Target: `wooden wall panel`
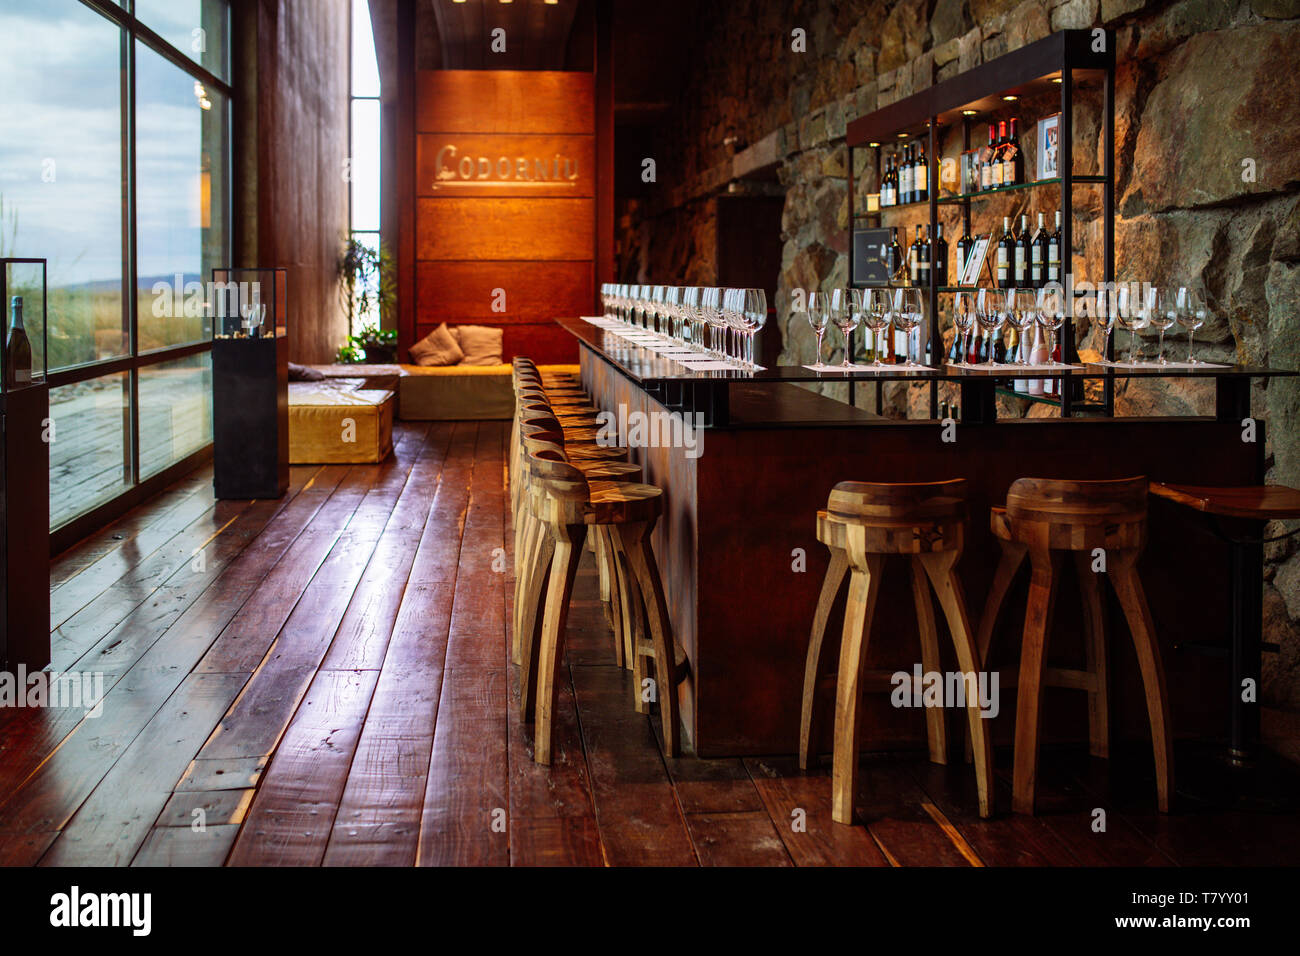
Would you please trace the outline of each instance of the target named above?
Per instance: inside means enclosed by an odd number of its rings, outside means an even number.
[[[537,321],[537,316],[585,314],[593,299],[593,276],[591,262],[451,261],[423,261],[417,267],[418,324],[429,325],[443,321],[509,325]],[[505,291],[505,312],[493,311],[497,288]]]
[[[595,193],[595,142],[592,136],[538,134],[523,135],[438,133],[417,135],[417,196],[497,197],[592,197]]]
[[[420,198],[417,205],[417,260],[591,260],[593,256],[594,201],[590,199],[447,198]]]
[[[416,130],[422,132],[547,133],[594,134],[594,87],[593,74],[582,72],[478,70],[420,71],[417,77]]]
[[[449,70],[417,72],[415,84],[414,142],[407,157],[416,178],[408,200],[415,217],[415,308],[403,341],[414,342],[442,321],[502,326],[505,358],[524,354],[544,362],[576,362],[576,344],[552,322],[556,317],[586,314],[595,305],[596,201],[600,186],[596,163],[595,82],[591,72]],[[493,291],[506,290],[506,311],[493,312]]]

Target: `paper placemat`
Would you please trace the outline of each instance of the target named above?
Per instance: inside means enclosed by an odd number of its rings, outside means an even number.
[[[803,365],[804,368],[821,373],[847,373],[851,372],[881,374],[887,373],[902,374],[928,374],[937,372],[937,369],[926,367],[912,367],[897,365],[888,365],[880,366],[855,364],[847,367],[837,365],[823,366]]]
[[[1078,371],[1084,370],[1085,366],[1081,365],[1062,364],[1046,365],[1014,364],[997,364],[991,365],[960,363],[948,363],[948,367],[953,368],[988,371],[992,370],[1023,373]]]
[[[1167,362],[1163,364],[1152,362],[1117,362],[1099,361],[1088,364],[1110,368],[1135,369],[1139,370],[1146,369],[1201,369],[1230,368],[1230,365],[1206,362],[1191,363],[1187,362]]]

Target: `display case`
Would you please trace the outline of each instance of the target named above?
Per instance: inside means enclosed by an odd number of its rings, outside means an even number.
[[[209,305],[212,317],[213,444],[214,494],[219,499],[277,498],[284,494],[288,485],[288,294],[285,268],[219,268],[213,270]]]
[[[851,121],[845,134],[850,153],[850,227],[855,249],[858,235],[902,225],[901,245],[906,249],[908,224],[921,224],[932,237],[946,210],[955,210],[965,236],[991,235],[999,224],[993,216],[1019,216],[1038,202],[1054,203],[1062,214],[1059,241],[1063,274],[1075,272],[1075,217],[1081,214],[1098,221],[1091,238],[1100,243],[1097,273],[1089,281],[1114,282],[1114,97],[1115,75],[1114,35],[1107,30],[1062,30]],[[1012,119],[1023,119],[1026,140],[1032,130],[1035,149],[1024,148],[1021,181],[992,188],[971,188],[972,157],[979,152],[971,130]],[[926,161],[926,198],[887,206],[859,201],[854,176],[856,151],[870,151],[862,175],[880,182],[887,156],[906,145],[920,146]],[[1107,377],[1096,401],[1086,402],[1076,382],[1056,401],[1064,418],[1080,412],[1113,415],[1114,379]],[[926,291],[929,317],[939,317],[959,288],[958,269],[948,268],[949,283],[940,283],[933,268],[922,286]],[[920,351],[930,353],[929,366],[945,365],[939,322],[930,321]],[[1073,316],[1068,314],[1060,335],[1065,363],[1079,362]],[[1095,123],[1090,115],[1085,141],[1076,136],[1075,106],[1083,103],[1082,90],[1096,107]],[[875,284],[874,276],[859,268],[864,260],[850,260],[850,283],[858,286]],[[1080,174],[1075,167],[1097,161],[1097,170]],[[937,391],[931,387],[931,414],[936,415]],[[955,253],[958,236],[945,237]]]
[[[0,347],[0,414],[4,417],[0,447],[0,584],[0,661],[4,670],[12,671],[20,665],[31,671],[45,667],[50,661],[49,622],[49,441],[52,434],[47,379],[47,261],[35,258],[0,258],[0,302],[4,303],[5,321]]]

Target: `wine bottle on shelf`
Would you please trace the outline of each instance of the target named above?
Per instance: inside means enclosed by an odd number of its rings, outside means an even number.
[[[1011,233],[1009,216],[1004,218],[1003,234],[998,242],[996,275],[998,287],[1003,289],[1012,288],[1013,264],[1015,253],[1015,241]]]
[[[912,287],[920,285],[919,264],[920,227],[919,223],[916,227],[916,235],[913,241],[909,246],[908,251],[909,277],[909,283]]]
[[[910,154],[910,147],[905,147],[902,156],[899,169],[899,204],[906,204],[912,202],[912,170]]]
[[[1048,353],[1041,332],[1041,328],[1035,322],[1035,329],[1034,340],[1030,355],[1030,365],[1045,365],[1048,359]],[[1044,379],[1040,378],[1027,380],[1027,392],[1032,395],[1044,395]]]
[[[994,124],[989,124],[989,141],[982,153],[980,167],[980,187],[983,192],[993,188],[992,172],[993,168],[993,161],[996,151],[996,128]]]
[[[965,223],[963,236],[958,241],[956,247],[957,254],[956,265],[956,274],[954,285],[959,285],[968,259],[975,244],[969,233],[969,224]]]
[[[915,201],[926,201],[928,197],[928,168],[924,145],[920,145],[919,154],[915,162],[913,176]]]
[[[1009,361],[1008,354],[1008,346],[1002,334],[995,333],[993,347],[993,361],[997,364],[1005,364]],[[1015,330],[1013,329],[1013,335]]]
[[[23,297],[13,295],[10,306],[10,321],[4,379],[6,389],[30,385],[32,381],[32,352],[30,343],[23,324]]]
[[[973,335],[970,338],[966,360],[968,364],[974,364],[978,363],[981,352],[981,341],[984,334],[982,330],[976,328]]]
[[[936,223],[934,236],[931,242],[930,264],[934,283],[936,287],[943,288],[949,286],[948,271],[948,245],[943,236],[943,230],[942,223]]]
[[[1012,333],[1015,346],[1008,358],[1009,362],[1015,364],[1029,364],[1029,343],[1027,337],[1021,337],[1018,329],[1013,328]],[[1028,381],[1022,378],[1013,379],[1011,383],[1013,390],[1022,393],[1026,393],[1028,389]]]
[[[1062,211],[1057,210],[1055,219],[1056,227],[1055,232],[1048,238],[1047,249],[1046,283],[1061,283],[1062,243]]]
[[[887,250],[886,263],[891,284],[896,280],[899,272],[903,265],[902,249],[898,242],[898,227],[891,227],[891,241]]]
[[[890,160],[886,158],[881,176],[879,194],[879,203],[882,208],[886,208],[892,205],[889,198],[890,174]]]
[[[1029,283],[1035,288],[1042,288],[1046,283],[1046,268],[1048,237],[1044,224],[1044,214],[1039,211],[1037,221],[1037,228],[1031,240],[1031,253],[1029,273]]]
[[[1063,379],[1050,379],[1044,381],[1044,395],[1061,396]],[[1057,363],[1061,363],[1062,353],[1059,337],[1051,352],[1051,361]]]
[[[1024,182],[1024,162],[1023,153],[1020,148],[1017,129],[1017,119],[1013,118],[1009,121],[1009,130],[1004,141],[1000,156],[1002,164],[1002,185],[1006,187],[1020,184]]]
[[[1004,184],[1003,179],[1004,168],[1002,160],[1002,155],[1006,142],[1006,121],[998,123],[998,134],[993,149],[993,154],[990,162],[991,168],[991,183],[990,188],[995,189],[1001,188]]]
[[[923,288],[929,288],[931,280],[931,251],[930,242],[923,236],[922,226],[918,224],[917,229],[918,284]]]
[[[947,357],[948,363],[960,363],[965,361],[965,357],[962,353],[962,334],[954,328],[953,339]]]
[[[1022,214],[1019,233],[1016,239],[1014,266],[1014,287],[1023,288],[1029,286],[1029,262],[1031,254],[1031,244],[1028,226],[1028,216]]]

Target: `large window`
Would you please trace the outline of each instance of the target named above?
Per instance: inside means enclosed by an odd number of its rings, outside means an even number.
[[[49,363],[54,441],[51,447],[51,527],[65,525],[211,442],[210,341],[199,289],[213,267],[230,263],[228,0],[44,0],[40,4],[0,0],[0,254],[49,259]]]
[[[377,256],[380,248],[380,81],[368,4],[367,0],[352,0],[350,131],[350,200],[349,227],[351,237]],[[378,326],[380,318],[377,307],[378,275],[369,278],[371,309],[351,317],[354,330],[369,325]]]

